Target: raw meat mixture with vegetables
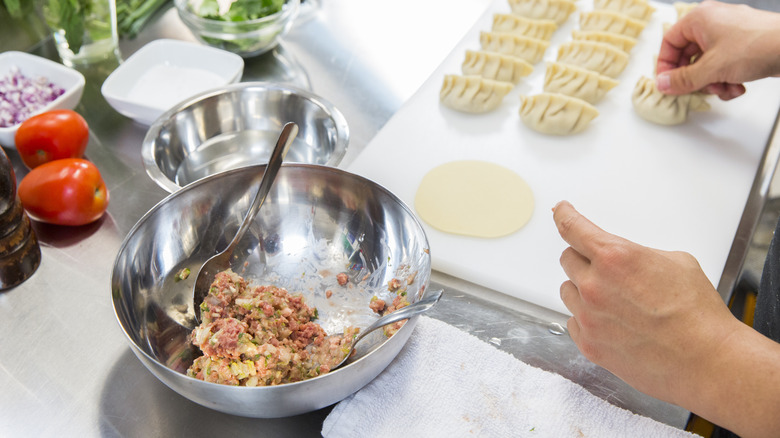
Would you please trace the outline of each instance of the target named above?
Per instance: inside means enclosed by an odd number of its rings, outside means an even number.
[[[301,295],[293,295],[284,289],[273,286],[250,286],[247,281],[232,271],[228,270],[217,274],[209,293],[201,305],[202,322],[191,334],[192,343],[201,349],[203,356],[197,358],[187,372],[188,375],[206,381],[231,385],[250,386],[267,386],[299,381],[327,373],[331,367],[339,362],[349,350],[349,344],[359,330],[354,327],[347,327],[343,336],[325,339],[327,335],[320,325],[314,322],[317,317],[317,310],[306,305]]]
[[[388,306],[385,300],[381,299],[374,295],[370,301],[369,306],[375,313],[382,315],[391,313],[410,304],[407,298],[407,290],[398,279],[393,279],[388,282],[388,290],[396,294],[391,304]],[[405,324],[406,320],[401,320],[383,327],[384,334],[389,337],[394,334]],[[412,275],[407,284],[412,284],[414,278]]]

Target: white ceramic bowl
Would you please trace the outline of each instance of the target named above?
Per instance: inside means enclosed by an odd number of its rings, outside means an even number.
[[[57,109],[74,109],[80,100],[85,86],[85,78],[80,72],[56,62],[39,56],[17,51],[0,52],[0,77],[5,78],[14,66],[18,67],[23,75],[32,79],[43,77],[52,83],[64,89],[64,93],[48,104],[38,110],[35,114]],[[14,138],[20,123],[9,127],[0,127],[0,145],[7,147],[15,147]]]
[[[150,125],[167,110],[176,106],[179,102],[211,89],[221,87],[239,81],[243,75],[244,61],[240,56],[223,50],[195,43],[169,39],[160,39],[148,43],[127,59],[104,81],[101,92],[111,106],[120,113],[145,125]]]

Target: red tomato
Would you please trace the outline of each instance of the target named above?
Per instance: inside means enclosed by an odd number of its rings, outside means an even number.
[[[83,159],[62,159],[43,164],[33,169],[23,178],[18,187],[18,194],[23,205],[29,216],[37,221],[63,225],[84,225],[100,218],[108,207],[109,193],[95,164]]]
[[[52,110],[31,117],[20,124],[15,135],[15,144],[22,160],[28,168],[32,169],[42,164],[52,161],[65,158],[82,158],[88,143],[89,135],[88,125],[82,116],[71,110]]]

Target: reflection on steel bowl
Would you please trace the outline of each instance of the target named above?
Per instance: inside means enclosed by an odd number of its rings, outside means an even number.
[[[171,193],[194,181],[223,171],[267,162],[283,124],[295,121],[300,131],[290,148],[286,157],[287,162],[338,166],[345,154],[349,139],[348,125],[343,115],[329,102],[307,91],[292,86],[259,82],[245,82],[227,86],[203,93],[179,104],[159,117],[148,130],[142,146],[142,157],[147,174],[160,186]]]
[[[139,220],[120,247],[112,273],[112,294],[116,315],[134,353],[157,378],[181,395],[204,406],[235,415],[264,418],[296,415],[326,407],[352,394],[373,379],[393,360],[413,331],[418,317],[413,317],[389,339],[379,329],[358,344],[355,356],[345,365],[329,373],[303,381],[274,386],[252,387],[230,386],[201,381],[185,375],[198,350],[188,342],[194,315],[192,288],[196,275],[178,275],[188,269],[195,273],[203,262],[230,242],[251,203],[257,176],[265,171],[262,164],[228,171],[201,179],[168,196]],[[397,278],[415,278],[406,295],[411,304],[423,296],[430,279],[430,253],[426,233],[408,206],[384,188],[364,178],[326,165],[284,164],[261,211],[246,234],[240,252],[246,259],[239,274],[255,284],[270,284],[303,294],[308,304],[318,309],[318,322],[328,334],[339,332],[346,326],[366,327],[378,317],[368,305],[374,296],[389,303],[397,294],[387,286]]]

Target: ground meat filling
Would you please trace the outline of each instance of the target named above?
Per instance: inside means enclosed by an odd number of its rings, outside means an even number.
[[[245,279],[229,270],[217,274],[209,293],[201,305],[202,322],[191,334],[192,343],[201,349],[203,356],[197,357],[187,372],[189,376],[215,383],[244,386],[267,386],[299,381],[326,373],[342,359],[349,350],[349,344],[359,329],[352,327],[346,328],[344,336],[328,337],[322,327],[313,321],[317,316],[317,310],[305,304],[302,296],[290,294],[284,289],[273,286],[249,286]]]
[[[393,298],[392,304],[388,306],[385,300],[380,299],[376,296],[372,297],[369,306],[374,312],[380,315],[385,315],[407,306],[410,304],[407,298],[407,288],[403,286],[400,280],[393,278],[388,283],[388,291],[393,292],[397,295]],[[405,324],[406,320],[401,320],[383,327],[384,334],[389,337],[395,334]],[[414,281],[414,276],[411,276],[407,285]]]

